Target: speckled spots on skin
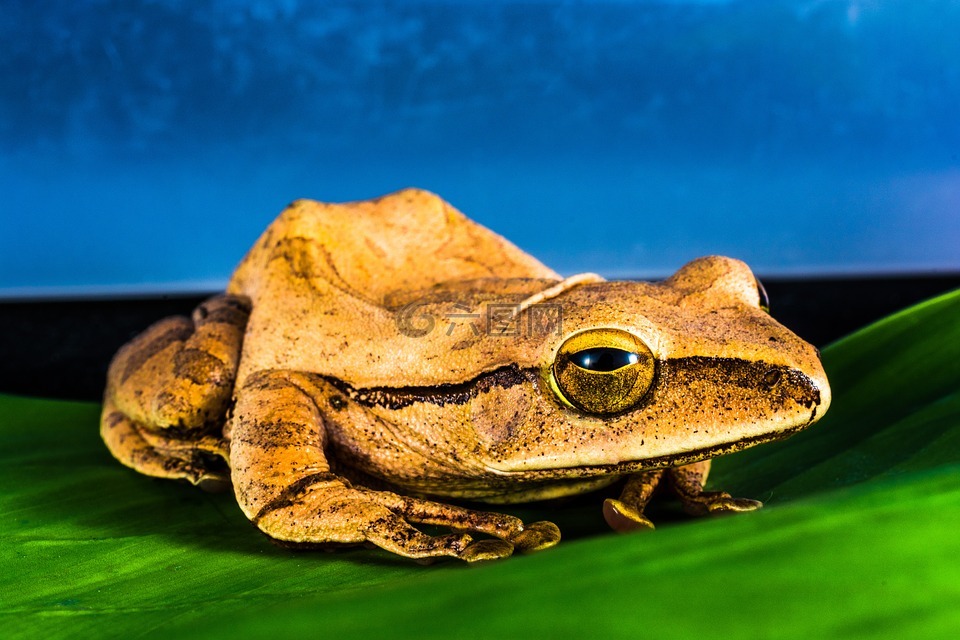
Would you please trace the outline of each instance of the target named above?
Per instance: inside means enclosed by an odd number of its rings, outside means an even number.
[[[190,348],[181,350],[174,355],[173,364],[174,375],[188,380],[198,385],[209,384],[232,384],[232,380],[223,380],[229,374],[224,371],[224,363],[215,357],[199,349]]]
[[[144,333],[144,339],[140,344],[146,343],[129,354],[119,380],[121,384],[125,382],[155,356],[165,350],[171,345],[186,340],[194,331],[189,319],[178,317],[162,321]]]
[[[109,412],[103,420],[103,424],[109,429],[114,429],[118,427],[125,419],[122,413],[118,412]]]
[[[272,421],[260,420],[253,420],[249,428],[232,438],[232,443],[250,445],[262,450],[277,448],[292,448],[312,446],[316,446],[319,430],[315,427],[305,426],[301,422],[292,420],[276,420]]]
[[[770,407],[766,410],[773,414],[783,408],[787,402],[794,402],[808,408],[819,405],[821,401],[820,388],[807,376],[798,370],[783,366],[771,365],[762,361],[756,362],[725,358],[693,357],[667,361],[669,381],[666,386],[672,386],[678,389],[688,389],[696,383],[708,384],[712,390],[732,389],[739,388],[757,392],[763,396],[764,403],[756,408]],[[723,403],[731,401],[728,394],[719,394],[712,399],[713,408],[732,411],[732,407]]]
[[[214,303],[208,302],[201,304],[194,312],[193,319],[195,324],[210,324],[217,323],[235,326],[244,329],[252,307],[250,300],[244,297],[230,297],[228,298],[218,298]]]
[[[301,477],[284,489],[279,496],[261,508],[251,520],[255,524],[272,511],[288,507],[296,503],[298,499],[304,492],[318,484],[327,484],[338,483],[343,485],[342,479],[332,473],[325,472],[311,474]]]

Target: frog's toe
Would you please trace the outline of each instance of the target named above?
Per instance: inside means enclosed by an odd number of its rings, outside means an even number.
[[[485,539],[472,542],[457,556],[463,560],[471,563],[498,559],[510,556],[514,550],[514,545],[506,541],[497,539]]]
[[[554,546],[559,542],[561,535],[559,528],[553,523],[548,521],[538,521],[524,526],[523,530],[510,538],[510,542],[521,552],[534,552]]]
[[[615,531],[622,533],[644,530],[651,530],[655,528],[653,523],[639,510],[619,500],[613,499],[605,499],[603,506],[603,516],[609,526]]]
[[[232,488],[231,480],[228,475],[219,473],[209,472],[204,472],[197,482],[197,486],[204,491],[210,493],[224,493]]]
[[[759,509],[763,506],[762,502],[756,500],[744,498],[735,498],[726,496],[708,504],[707,508],[710,515],[718,515],[730,513],[736,513],[753,511]]]
[[[685,510],[688,514],[696,516],[711,515],[719,515],[753,511],[762,507],[762,502],[744,498],[733,498],[729,493],[718,491],[702,492],[692,495],[681,495],[681,501]]]

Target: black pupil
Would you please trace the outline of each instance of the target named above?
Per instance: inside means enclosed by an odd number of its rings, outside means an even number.
[[[571,361],[581,368],[592,371],[605,372],[613,371],[625,366],[637,363],[639,359],[638,354],[620,349],[603,347],[583,350],[575,353],[570,356]]]

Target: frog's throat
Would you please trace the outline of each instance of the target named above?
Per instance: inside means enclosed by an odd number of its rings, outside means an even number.
[[[536,481],[607,476],[621,476],[651,470],[682,466],[719,457],[758,445],[783,440],[807,428],[816,421],[816,408],[808,421],[790,428],[778,431],[691,451],[606,465],[587,465],[511,471],[506,471],[489,468],[491,472],[503,477],[521,477],[526,481]]]

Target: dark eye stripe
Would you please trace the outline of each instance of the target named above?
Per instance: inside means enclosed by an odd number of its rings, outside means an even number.
[[[614,371],[628,365],[635,364],[639,361],[639,355],[629,351],[614,348],[598,347],[580,351],[570,355],[570,360],[577,366],[589,371],[606,372]]]

